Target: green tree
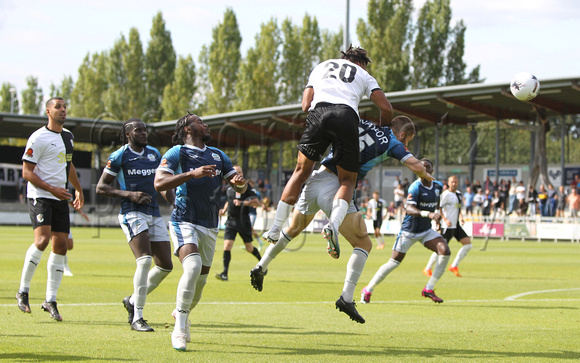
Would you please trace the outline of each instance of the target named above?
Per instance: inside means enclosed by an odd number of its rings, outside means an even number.
[[[176,64],[176,54],[173,46],[170,32],[166,29],[166,25],[161,12],[158,12],[154,18],[152,27],[150,33],[151,38],[148,44],[145,59],[145,76],[147,87],[147,96],[146,109],[160,111],[160,107],[165,86],[173,81]],[[161,111],[157,113],[156,120],[162,119]]]
[[[301,28],[300,29],[300,42],[301,44],[300,49],[302,65],[302,89],[306,84],[307,80],[312,70],[321,60],[319,56],[319,50],[321,47],[321,40],[319,27],[316,18],[313,18],[306,14],[303,19]]]
[[[280,96],[282,104],[294,104],[299,102],[303,92],[305,82],[303,71],[304,58],[300,50],[301,46],[300,41],[299,27],[293,24],[289,18],[286,18],[281,25],[281,32],[283,41],[280,64]]]
[[[35,76],[30,76],[26,78],[27,87],[22,93],[22,109],[24,114],[37,115],[42,114],[43,106],[43,92],[38,84],[38,80]]]
[[[320,49],[318,53],[318,57],[319,61],[323,61],[329,59],[335,59],[340,58],[341,54],[340,52],[343,47],[343,29],[341,25],[338,33],[333,33],[326,29],[321,31],[321,45]]]
[[[113,47],[108,53],[106,61],[106,79],[109,86],[104,94],[104,103],[106,112],[110,113],[116,120],[123,120],[127,119],[126,114],[126,107],[129,101],[127,93],[128,85],[127,68],[123,60],[124,55],[128,53],[128,46],[126,42],[125,37],[122,35],[115,43]]]
[[[372,62],[369,66],[368,70],[377,80],[379,84],[385,91],[399,91],[408,88],[410,72],[410,47],[412,40],[412,22],[413,0],[369,0],[367,13],[368,23],[360,18],[357,24],[357,34],[363,48],[367,50]]]
[[[167,85],[164,90],[161,106],[163,113],[164,119],[177,119],[185,114],[186,110],[194,111],[196,107],[193,98],[196,91],[196,73],[194,61],[191,56],[184,58],[179,56],[179,58],[173,82]]]
[[[278,63],[280,54],[279,49],[281,42],[280,33],[275,19],[271,19],[268,23],[261,25],[261,32],[256,38],[256,44],[254,48],[249,49],[245,60],[240,68],[239,77],[237,81],[235,110],[243,110],[273,106],[278,103]]]
[[[210,92],[211,87],[208,74],[209,74],[209,49],[207,45],[203,45],[200,51],[198,58],[199,69],[197,73],[196,79],[197,87],[198,92],[196,96],[196,108],[199,114],[208,114],[208,96]]]
[[[106,61],[107,57],[106,53],[96,53],[91,56],[87,53],[78,71],[78,77],[71,96],[71,100],[70,115],[74,117],[79,117],[92,118],[101,117],[105,110],[103,98],[108,86],[106,78]]]
[[[471,70],[469,74],[466,77],[466,65],[463,59],[464,55],[466,27],[462,19],[452,28],[448,45],[447,60],[445,70],[445,77],[446,75],[445,85],[452,85],[478,83],[482,83],[485,79],[480,79],[480,65],[478,65]]]
[[[71,99],[72,93],[74,89],[74,81],[71,76],[64,76],[59,87],[51,83],[49,91],[49,97],[60,97],[64,99],[68,106],[71,104]]]
[[[451,15],[450,0],[428,0],[419,11],[417,27],[417,34],[413,50],[413,79],[412,84],[413,88],[422,88],[437,87],[443,84],[444,69],[445,65],[447,41],[450,33],[450,25]]]
[[[126,68],[126,95],[127,101],[124,120],[133,117],[143,117],[147,110],[145,109],[146,101],[145,66],[145,57],[143,51],[143,47],[138,30],[135,28],[131,28],[129,34],[128,51],[123,56],[123,63]]]
[[[242,40],[235,14],[231,8],[227,8],[224,14],[223,22],[219,24],[212,31],[212,42],[208,49],[207,58],[203,60],[207,62],[208,78],[207,101],[206,99],[207,112],[211,114],[227,112],[232,110],[236,91],[236,81],[241,59],[240,47]]]
[[[12,108],[12,113],[19,114],[19,105],[17,92],[15,86],[10,83],[3,83],[0,92],[0,112],[9,113]]]

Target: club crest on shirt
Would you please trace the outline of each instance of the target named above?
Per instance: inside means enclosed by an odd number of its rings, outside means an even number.
[[[156,161],[156,158],[154,154],[148,154],[148,159],[153,162]]]
[[[26,155],[30,157],[33,157],[33,150],[34,149],[30,148],[26,151]]]
[[[218,154],[214,153],[211,154],[214,160],[219,161],[221,160],[220,156]]]

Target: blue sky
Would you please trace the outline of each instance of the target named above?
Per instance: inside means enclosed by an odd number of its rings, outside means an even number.
[[[51,83],[59,84],[64,76],[71,75],[76,81],[78,68],[86,54],[108,50],[122,34],[127,36],[131,27],[137,27],[145,48],[148,41],[152,19],[158,11],[162,12],[178,55],[192,55],[197,64],[198,53],[202,45],[211,43],[211,30],[222,20],[225,9],[229,7],[235,11],[243,39],[242,52],[254,45],[254,38],[261,24],[275,17],[279,24],[288,16],[298,25],[306,13],[317,18],[320,28],[335,31],[345,23],[346,0],[283,1],[275,0],[214,0],[210,1],[152,0],[129,1],[125,0],[63,0],[56,2],[36,0],[0,0],[0,81],[15,84],[19,93],[26,87],[25,78],[30,75],[37,76],[46,96]],[[465,59],[469,69],[479,64],[487,83],[509,82],[516,73],[523,71],[534,73],[539,79],[580,76],[580,41],[578,21],[580,17],[580,0],[489,0],[485,1],[451,0],[453,15],[452,25],[461,18],[467,25]],[[356,46],[356,23],[359,18],[366,19],[367,0],[350,0],[350,30],[352,41]],[[419,8],[426,0],[415,0],[415,9]]]

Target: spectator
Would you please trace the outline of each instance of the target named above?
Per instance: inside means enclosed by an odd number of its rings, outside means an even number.
[[[527,210],[526,195],[526,189],[524,185],[523,181],[520,181],[516,187],[516,197],[518,205],[518,215],[521,216],[525,216]]]
[[[475,194],[473,193],[471,188],[470,186],[466,186],[466,190],[463,195],[464,198],[465,212],[466,217],[467,215],[472,216],[473,213],[474,199]]]
[[[397,213],[397,209],[394,201],[391,201],[388,207],[387,208],[387,212],[388,220],[395,220],[396,218]]]
[[[556,215],[557,218],[564,218],[564,212],[566,208],[568,195],[565,190],[564,186],[560,186],[558,191],[556,195],[557,202]]]
[[[518,207],[518,201],[516,189],[520,185],[516,183],[516,180],[514,176],[509,186],[508,195],[508,213],[506,214],[511,215]]]
[[[548,216],[548,194],[543,184],[541,184],[539,188],[538,194],[539,208],[539,209],[541,216]]]
[[[395,187],[394,192],[394,201],[397,212],[399,215],[402,214],[403,203],[405,199],[406,195],[403,188],[402,184],[399,184]]]
[[[570,207],[570,217],[574,219],[578,218],[578,212],[580,208],[580,195],[575,187],[571,191],[570,195],[568,197],[568,203]]]
[[[472,189],[474,193],[476,193],[480,190],[482,190],[482,186],[480,181],[478,180],[476,180],[473,185]],[[483,194],[483,191],[482,192]]]
[[[485,193],[484,197],[483,195],[482,212],[482,216],[486,217],[490,215],[490,213],[492,206],[492,199],[493,195],[492,195],[490,190],[486,188]]]
[[[531,216],[536,216],[537,212],[538,194],[533,186],[530,186],[529,189],[528,194],[529,214]]]
[[[483,204],[485,197],[482,192],[482,188],[479,188],[475,194],[473,199],[475,210],[475,215],[480,216],[482,215],[483,208]]]
[[[409,187],[410,186],[410,182],[409,182],[408,178],[404,178],[404,180],[402,184],[403,189],[405,193],[405,196],[407,196]]]
[[[548,188],[547,193],[548,197],[547,214],[548,216],[553,217],[556,215],[556,210],[558,203],[558,199],[557,192],[552,184],[548,184]]]

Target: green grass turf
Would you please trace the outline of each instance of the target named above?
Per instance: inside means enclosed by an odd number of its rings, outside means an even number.
[[[74,228],[75,245],[68,260],[75,277],[64,277],[58,296],[59,309],[65,321],[56,322],[40,309],[45,293],[47,252],[43,257],[30,288],[32,315],[19,312],[14,296],[18,288],[24,255],[32,240],[31,227],[4,227],[0,228],[2,242],[0,286],[0,360],[19,362],[45,361],[118,362],[158,361],[267,362],[437,361],[510,362],[540,362],[580,360],[580,245],[567,243],[505,242],[491,240],[486,252],[480,251],[483,240],[475,240],[473,249],[460,266],[462,278],[454,277],[448,270],[436,286],[436,293],[446,301],[437,305],[419,295],[428,278],[421,273],[430,253],[419,244],[413,246],[404,262],[374,292],[371,304],[359,304],[358,309],[367,321],[364,325],[355,323],[333,306],[340,294],[351,249],[342,241],[342,257],[336,261],[327,256],[324,240],[318,235],[306,235],[306,245],[297,252],[283,252],[271,265],[261,293],[253,290],[249,283],[249,272],[257,260],[239,246],[243,244],[238,240],[233,250],[229,282],[220,282],[212,276],[222,269],[222,235],[218,239],[216,256],[201,302],[192,314],[192,342],[185,353],[171,349],[170,335],[176,288],[182,270],[179,261],[174,258],[174,271],[148,298],[144,314],[156,333],[138,333],[130,330],[121,300],[132,292],[132,277],[136,263],[120,229]],[[390,249],[372,251],[355,294],[358,301],[360,291],[390,255]],[[460,246],[457,242],[451,242],[452,259]],[[392,245],[393,238],[388,236],[386,245]]]

